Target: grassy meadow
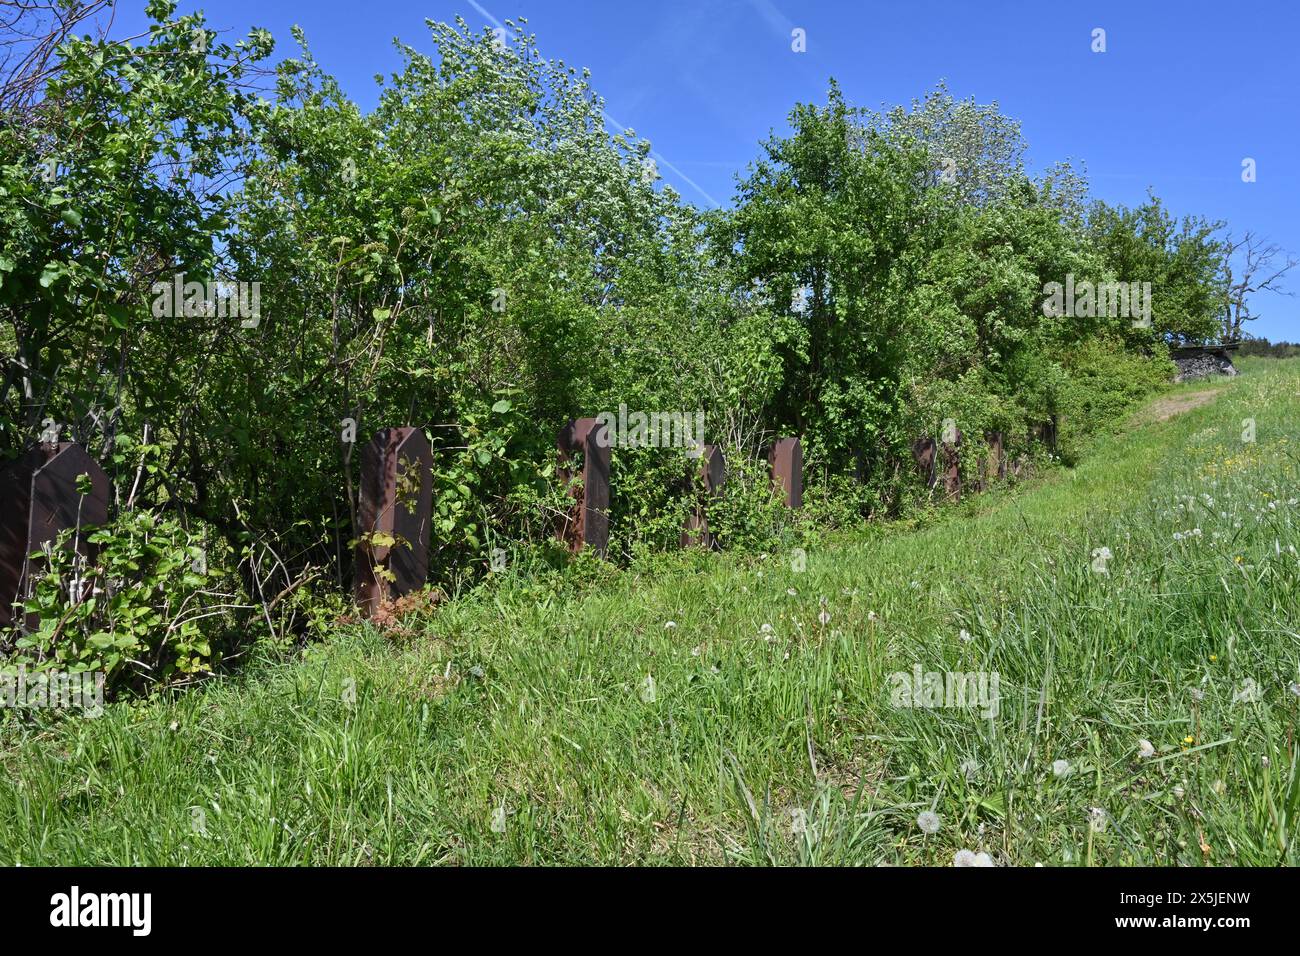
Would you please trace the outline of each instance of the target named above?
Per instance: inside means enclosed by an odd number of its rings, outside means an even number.
[[[508,573],[392,634],[353,626],[287,660],[271,656],[192,691],[110,704],[99,718],[0,717],[0,863],[29,865],[743,864],[949,865],[968,849],[997,865],[1270,865],[1299,862],[1300,768],[1295,737],[1300,684],[1300,360],[1245,360],[1240,378],[1176,386],[1096,445],[1077,470],[1059,468],[909,524],[831,538],[805,554],[684,554],[622,572],[579,568],[563,587]],[[997,675],[995,706],[896,707],[898,682],[919,672]]]

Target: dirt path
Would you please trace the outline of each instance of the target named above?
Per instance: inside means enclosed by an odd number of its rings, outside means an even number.
[[[1171,396],[1157,400],[1137,414],[1134,420],[1136,424],[1148,424],[1167,421],[1178,415],[1210,403],[1220,394],[1221,389],[1215,388]]]

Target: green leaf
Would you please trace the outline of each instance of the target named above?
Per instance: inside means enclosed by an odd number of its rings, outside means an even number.
[[[127,310],[124,306],[114,303],[105,307],[105,314],[107,315],[112,326],[117,329],[124,330],[128,328],[128,315]]]

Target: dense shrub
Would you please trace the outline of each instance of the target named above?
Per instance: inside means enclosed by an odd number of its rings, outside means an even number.
[[[734,208],[701,213],[657,180],[649,143],[629,130],[610,135],[586,73],[543,58],[521,25],[503,43],[462,23],[431,26],[436,57],[402,46],[404,66],[384,83],[377,109],[364,114],[314,61],[306,45],[275,68],[273,89],[253,91],[273,42],[263,30],[227,43],[198,14],[178,17],[171,0],[150,0],[154,25],[141,43],[69,39],[42,97],[0,122],[0,458],[28,449],[48,418],[106,463],[122,506],[91,575],[114,596],[76,604],[53,569],[34,596],[42,627],[19,650],[120,671],[130,658],[161,679],[204,671],[230,651],[223,632],[235,623],[287,639],[327,620],[312,594],[345,594],[355,533],[357,447],[343,438],[353,422],[359,443],[384,426],[422,426],[435,450],[431,577],[453,594],[486,574],[493,547],[541,573],[562,558],[546,541],[567,498],[555,479],[555,432],[571,418],[619,409],[704,414],[704,441],[724,446],[732,474],[710,520],[726,547],[766,549],[904,510],[921,498],[909,445],[952,421],[966,437],[966,477],[976,479],[986,431],[1004,431],[1013,455],[1034,451],[1031,429],[1057,416],[1065,456],[1165,377],[1164,343],[1192,339],[1211,326],[1221,282],[1211,227],[1196,219],[1177,227],[1155,198],[1134,211],[1087,203],[1085,183],[1065,164],[1036,181],[1024,172],[1019,127],[992,107],[956,102],[942,88],[911,108],[875,113],[850,107],[832,82],[825,105],[799,104],[739,182]],[[675,546],[693,492],[685,448],[615,450],[611,558],[620,563]],[[1126,317],[1046,314],[1043,289],[1069,275],[1098,282],[1146,280],[1156,284],[1154,323],[1140,328]],[[260,315],[251,323],[200,310],[159,310],[155,284],[184,280],[259,282]],[[802,518],[779,509],[767,488],[765,449],[780,435],[804,437],[809,508]],[[189,527],[234,559],[217,593],[208,577],[184,569]]]

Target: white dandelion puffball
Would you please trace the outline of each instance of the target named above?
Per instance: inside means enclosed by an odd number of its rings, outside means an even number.
[[[670,620],[665,623],[664,626],[665,629],[675,629],[677,626],[676,622]]]
[[[808,830],[807,823],[807,812],[802,808],[791,808],[791,833],[796,836],[805,834]]]
[[[1067,777],[1071,771],[1071,767],[1068,761],[1063,759],[1059,759],[1053,762],[1052,767],[1053,774],[1059,778]]]
[[[954,857],[952,866],[957,867],[971,867],[975,866],[976,855],[973,851],[966,849],[962,849],[957,851]]]
[[[829,623],[830,619],[831,619],[829,613],[824,610],[818,614],[818,619],[823,626]]]
[[[969,631],[963,628],[959,632],[959,639],[965,643],[969,643],[972,639]]]
[[[1234,693],[1234,701],[1239,702],[1252,703],[1260,700],[1262,695],[1258,684],[1253,678],[1247,677],[1243,681],[1239,690]]]
[[[1138,743],[1138,749],[1139,755],[1143,758],[1149,758],[1155,755],[1155,748],[1149,740],[1145,739],[1140,739]]]
[[[935,834],[940,828],[940,816],[932,811],[922,811],[918,816],[916,820],[917,825],[925,834]]]
[[[641,683],[640,688],[640,699],[645,703],[654,703],[657,698],[657,694],[656,683],[652,675],[647,675]]]

